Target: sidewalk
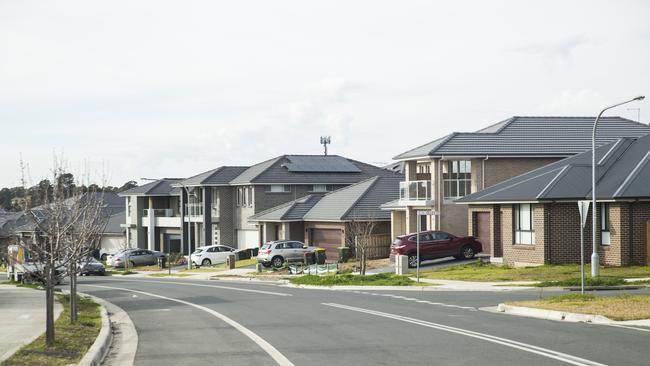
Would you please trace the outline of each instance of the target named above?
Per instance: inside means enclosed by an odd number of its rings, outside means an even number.
[[[535,281],[498,282],[480,282],[460,281],[452,280],[432,279],[420,278],[421,282],[433,283],[438,284],[437,289],[443,290],[458,291],[515,291],[533,288],[533,286],[525,286],[528,285],[532,285],[536,283]],[[411,279],[415,281],[417,278],[412,276]]]
[[[2,331],[0,331],[0,362],[7,359],[17,351],[24,345],[28,344],[45,332],[45,291],[26,288],[22,288],[9,285],[0,285],[0,324],[2,324]],[[62,305],[57,301],[54,302],[54,310],[55,320],[60,315],[63,310]]]

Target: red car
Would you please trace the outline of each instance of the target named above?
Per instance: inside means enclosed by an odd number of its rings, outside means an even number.
[[[419,233],[420,247],[420,261],[425,260],[452,256],[458,259],[471,259],[478,253],[482,251],[482,244],[472,236],[458,237],[448,233],[440,231],[428,231]],[[391,255],[408,255],[408,264],[411,268],[417,266],[417,254],[416,233],[398,236],[391,246]]]

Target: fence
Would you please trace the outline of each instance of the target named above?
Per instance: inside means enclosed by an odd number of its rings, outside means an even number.
[[[370,236],[370,242],[366,250],[366,254],[368,259],[373,259],[388,258],[390,254],[391,237],[390,234],[378,234]],[[357,253],[357,257],[359,256]]]

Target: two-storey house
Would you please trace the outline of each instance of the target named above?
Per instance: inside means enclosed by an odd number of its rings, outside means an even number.
[[[400,198],[384,205],[384,209],[391,211],[391,230],[393,237],[416,231],[418,219],[422,229],[444,230],[457,235],[468,235],[468,209],[466,204],[454,204],[455,200],[494,185],[500,182],[556,161],[588,150],[591,146],[591,134],[594,118],[590,117],[513,117],[472,133],[453,133],[398,155],[394,159],[404,162],[405,181],[400,185]],[[650,126],[619,117],[602,117],[598,130],[597,141],[598,147],[622,137],[638,137],[650,133]],[[502,253],[494,253],[491,237],[485,230],[477,230],[476,234],[483,243],[485,253],[498,256]],[[493,218],[490,212],[475,211],[473,222],[486,227]],[[432,214],[418,216],[417,211],[427,211]]]

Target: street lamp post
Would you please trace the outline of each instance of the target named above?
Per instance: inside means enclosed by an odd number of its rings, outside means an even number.
[[[592,133],[592,244],[591,267],[591,274],[593,278],[599,276],[599,255],[597,251],[596,234],[596,229],[597,219],[596,214],[597,208],[596,203],[596,160],[595,156],[596,144],[596,132],[598,123],[603,113],[608,110],[634,101],[640,101],[644,99],[644,96],[639,96],[632,99],[607,107],[600,111],[594,122]]]

